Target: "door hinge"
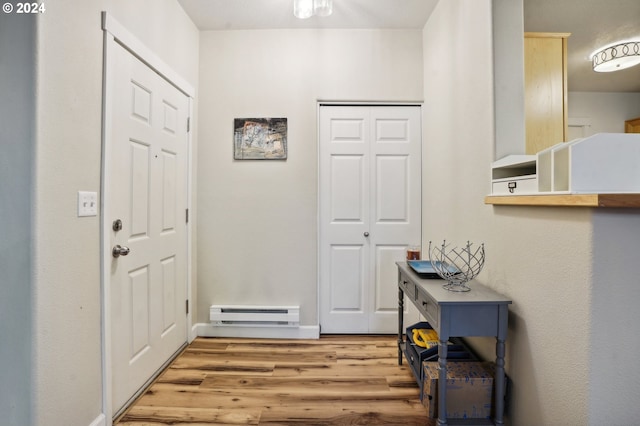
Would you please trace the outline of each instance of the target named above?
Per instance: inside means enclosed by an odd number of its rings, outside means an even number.
[[[190,132],[190,117],[188,117],[187,120],[187,133]]]
[[[188,207],[185,211],[185,217],[186,223],[189,223],[189,211]]]
[[[184,302],[187,302],[185,303],[186,307],[186,314],[189,314],[189,301],[188,299]]]

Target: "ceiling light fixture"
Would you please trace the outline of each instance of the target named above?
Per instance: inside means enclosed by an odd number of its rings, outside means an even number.
[[[603,48],[592,54],[592,60],[593,70],[597,72],[610,72],[625,69],[640,64],[640,41],[629,41],[620,43]]]
[[[297,18],[304,19],[308,18],[314,15],[323,17],[331,15],[332,11],[332,0],[294,0],[294,14]]]
[[[328,16],[332,14],[332,0],[314,0],[314,14],[318,16],[324,17]]]

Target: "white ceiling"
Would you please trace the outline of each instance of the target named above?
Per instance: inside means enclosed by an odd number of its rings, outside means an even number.
[[[379,28],[400,29],[407,28],[422,29],[438,0],[333,0],[333,15],[326,17],[313,17],[302,20],[293,17],[293,0],[178,0],[181,5],[200,30],[276,29],[289,28]]]
[[[589,56],[598,47],[621,40],[635,39],[640,41],[640,0],[524,0],[524,13],[525,31],[542,32],[571,32],[568,44],[568,71],[569,91],[640,92],[640,66],[611,73],[596,73],[592,71]],[[280,29],[285,28],[376,28],[399,29],[405,28],[422,29],[438,0],[333,0],[334,13],[328,17],[314,17],[304,20],[297,19],[292,15],[293,0],[179,0],[181,5],[200,30]]]
[[[568,77],[569,91],[618,92],[640,92],[640,65],[623,70],[609,73],[598,73],[593,71],[588,57],[597,49],[615,42],[626,40],[640,40],[640,0],[524,0],[524,23],[525,31],[538,32],[567,32],[572,33],[568,40]]]

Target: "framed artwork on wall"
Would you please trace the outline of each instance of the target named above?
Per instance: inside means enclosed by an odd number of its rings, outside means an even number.
[[[286,160],[287,156],[287,118],[236,118],[234,121],[234,160]]]

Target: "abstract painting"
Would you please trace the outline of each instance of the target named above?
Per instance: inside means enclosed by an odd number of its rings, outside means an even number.
[[[236,118],[234,121],[234,159],[239,160],[273,159],[278,160],[282,160],[287,158],[287,118]]]

